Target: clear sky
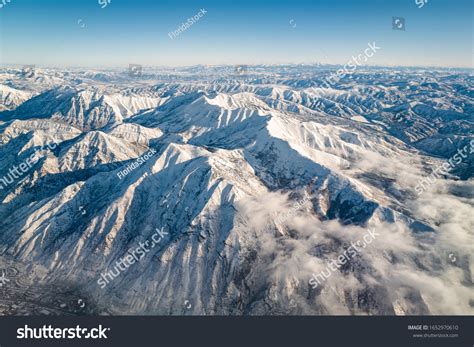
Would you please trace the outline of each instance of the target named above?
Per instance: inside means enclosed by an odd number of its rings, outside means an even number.
[[[369,42],[376,42],[381,49],[367,63],[374,65],[473,67],[473,0],[430,0],[419,9],[415,0],[266,0],[184,0],[113,0],[103,9],[99,3],[106,0],[12,0],[0,9],[0,64],[34,64],[40,66],[103,66],[118,67],[130,64],[181,66],[201,64],[322,63],[342,64],[363,51]],[[201,8],[208,12],[195,24],[172,40],[167,34],[175,30],[190,17],[198,13]],[[406,31],[392,30],[392,17],[405,17]]]

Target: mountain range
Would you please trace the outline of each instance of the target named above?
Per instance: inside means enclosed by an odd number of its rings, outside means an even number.
[[[228,66],[197,66],[185,68],[145,68],[140,76],[113,69],[71,69],[39,68],[26,77],[19,68],[0,68],[0,269],[14,268],[19,274],[0,290],[9,291],[9,299],[0,303],[2,314],[32,313],[41,306],[43,314],[78,313],[67,301],[79,297],[89,304],[85,313],[113,314],[282,315],[371,315],[474,314],[473,258],[474,244],[474,84],[471,70],[363,67],[326,89],[322,81],[337,67],[326,65],[259,65],[238,69]],[[139,244],[151,239],[157,229],[164,229],[168,236],[101,289],[97,280]],[[308,281],[371,229],[380,234],[315,289]],[[448,172],[433,177],[433,172],[465,147],[466,155]],[[46,288],[60,296],[71,295],[63,304],[40,295]],[[22,294],[26,286],[32,293],[27,301]],[[33,165],[22,165],[36,153]],[[146,152],[153,155],[136,163]],[[424,182],[421,194],[415,188]]]

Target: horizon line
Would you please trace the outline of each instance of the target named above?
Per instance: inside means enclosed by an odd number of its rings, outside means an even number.
[[[316,62],[312,63],[294,63],[290,62],[286,63],[262,63],[214,64],[205,64],[181,65],[157,65],[141,64],[136,62],[125,65],[112,65],[108,66],[102,65],[66,65],[56,64],[52,65],[40,64],[29,64],[7,63],[0,63],[0,67],[13,67],[34,66],[39,68],[48,69],[78,68],[87,69],[122,69],[120,68],[128,69],[130,65],[140,65],[144,68],[183,69],[197,67],[208,67],[212,68],[227,67],[235,67],[240,66],[253,67],[304,66],[317,66],[338,67],[346,65],[344,64],[340,64],[320,63]],[[357,68],[403,68],[426,69],[459,69],[474,70],[474,66],[453,66],[431,65],[394,65],[364,64],[366,65],[361,65]]]

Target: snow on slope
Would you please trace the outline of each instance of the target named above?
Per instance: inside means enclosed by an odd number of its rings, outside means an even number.
[[[0,112],[7,110],[13,110],[31,97],[30,93],[15,89],[9,87],[5,85],[0,85]]]

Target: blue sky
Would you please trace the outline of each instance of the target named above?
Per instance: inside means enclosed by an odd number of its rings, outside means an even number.
[[[473,0],[430,0],[420,9],[413,0],[329,0],[324,1],[276,0],[231,0],[210,1],[206,0],[183,1],[143,0],[113,0],[103,9],[96,0],[12,0],[0,9],[0,64],[34,64],[40,66],[126,66],[130,63],[173,66],[203,64],[318,63],[342,64],[363,51],[369,42],[376,42],[381,49],[367,63],[373,65],[436,66],[473,67]],[[168,33],[176,29],[188,18],[198,13],[201,8],[208,12],[196,23],[176,38],[170,39]],[[406,19],[406,31],[392,30],[392,19],[395,15]]]

